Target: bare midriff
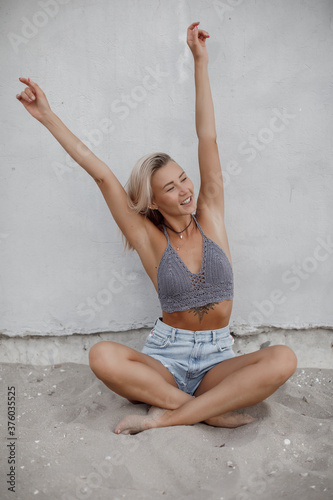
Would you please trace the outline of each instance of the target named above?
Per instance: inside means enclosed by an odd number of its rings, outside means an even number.
[[[215,330],[229,325],[232,308],[233,300],[224,300],[223,302],[208,304],[204,306],[192,308],[185,311],[178,311],[171,313],[163,312],[162,321],[168,325],[176,328],[194,331],[211,330]]]

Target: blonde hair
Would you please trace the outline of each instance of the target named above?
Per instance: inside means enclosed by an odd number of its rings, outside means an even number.
[[[128,197],[128,203],[131,209],[137,213],[145,216],[157,226],[161,224],[163,218],[160,212],[149,208],[152,201],[153,195],[151,185],[151,179],[154,172],[161,168],[171,161],[175,161],[166,153],[157,152],[155,153],[148,154],[140,158],[135,165],[125,186]],[[125,249],[133,250],[134,248],[123,234],[125,242]]]

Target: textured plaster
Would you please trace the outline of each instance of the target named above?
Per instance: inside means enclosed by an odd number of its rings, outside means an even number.
[[[197,139],[195,134],[193,64],[186,42],[186,27],[198,19],[211,36],[207,42],[210,60],[209,70],[215,109],[218,142],[225,184],[226,223],[235,276],[235,295],[231,324],[240,335],[264,326],[294,328],[333,327],[332,124],[332,79],[333,5],[331,1],[298,0],[220,1],[139,1],[82,0],[18,1],[2,0],[0,8],[2,33],[1,52],[2,78],[0,220],[1,280],[0,333],[10,336],[45,335],[122,331],[151,326],[161,311],[156,294],[136,254],[124,254],[119,232],[96,184],[64,151],[47,130],[31,118],[14,96],[23,89],[18,76],[32,77],[45,92],[55,113],[125,182],[137,159],[148,152],[163,151],[170,153],[192,178],[198,191]]]

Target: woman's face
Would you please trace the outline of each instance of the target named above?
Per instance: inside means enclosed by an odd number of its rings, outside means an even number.
[[[153,199],[151,206],[153,209],[158,208],[162,215],[168,215],[172,216],[187,215],[193,213],[196,208],[196,201],[194,195],[194,186],[181,167],[176,163],[172,161],[154,172],[151,180],[151,184],[153,193]]]

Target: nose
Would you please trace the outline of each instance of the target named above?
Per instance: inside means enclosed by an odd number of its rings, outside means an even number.
[[[188,187],[184,186],[184,183],[181,183],[180,186],[179,193],[182,195],[187,193],[188,191]]]

